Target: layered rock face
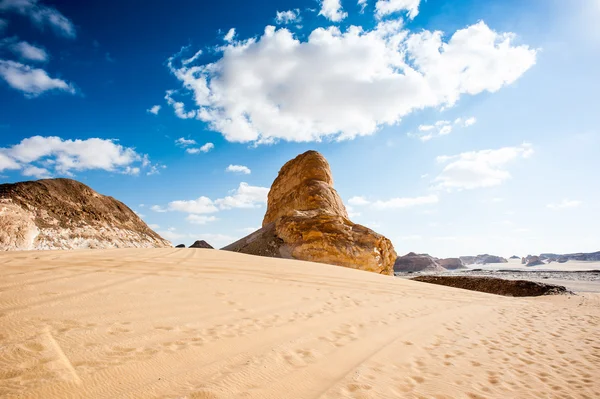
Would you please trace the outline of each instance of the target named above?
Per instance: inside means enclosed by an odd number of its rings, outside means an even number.
[[[460,258],[447,258],[445,259],[438,259],[437,262],[439,265],[448,270],[465,269],[466,267],[463,263]]]
[[[87,248],[171,247],[170,243],[153,231],[128,207],[114,198],[101,195],[82,183],[69,179],[47,179],[43,180],[0,185],[0,250],[82,249]]]
[[[508,262],[505,258],[498,256],[486,254],[482,254],[475,256],[461,256],[460,259],[464,265],[479,264],[502,263],[506,263]]]
[[[402,273],[403,272],[444,272],[448,270],[441,266],[436,259],[426,254],[418,254],[411,252],[403,256],[397,257],[394,266],[394,271]]]
[[[315,151],[308,151],[287,162],[281,169],[270,190],[268,197],[268,205],[261,229],[222,249],[251,254],[304,260],[331,264],[364,270],[388,275],[392,275],[396,254],[390,241],[385,237],[363,226],[351,222],[343,203],[333,186],[333,179],[329,165],[323,156]]]

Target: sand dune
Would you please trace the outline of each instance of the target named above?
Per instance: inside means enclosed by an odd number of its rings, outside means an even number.
[[[516,299],[431,285],[339,267],[296,261],[256,257],[221,251],[185,249],[131,249],[86,251],[20,252],[0,253],[0,396],[36,398],[519,398],[600,398],[600,297],[596,294]]]

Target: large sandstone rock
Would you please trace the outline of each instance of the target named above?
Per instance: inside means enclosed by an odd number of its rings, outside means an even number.
[[[266,256],[289,258],[332,264],[389,275],[393,274],[393,266],[396,256],[393,246],[387,238],[363,226],[351,222],[343,203],[333,186],[333,179],[329,165],[323,156],[315,151],[308,151],[288,162],[282,167],[269,192],[267,208],[262,229],[222,249],[233,251]]]
[[[127,206],[111,197],[101,195],[82,183],[69,179],[48,179],[43,180],[0,185],[0,250],[80,249],[87,248],[167,247],[171,247],[170,243],[153,231]]]
[[[466,269],[466,266],[465,266],[460,258],[447,258],[445,259],[438,259],[437,262],[439,265],[448,270]]]
[[[394,272],[444,272],[447,270],[439,264],[436,259],[426,254],[418,254],[411,252],[405,255],[397,257],[397,258],[394,264]]]

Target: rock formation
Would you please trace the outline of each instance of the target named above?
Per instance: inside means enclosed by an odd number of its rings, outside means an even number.
[[[176,248],[186,248],[185,244],[180,244],[175,247]]]
[[[426,254],[418,254],[411,252],[403,256],[397,257],[397,258],[394,264],[394,272],[444,272],[447,270],[439,264],[436,259]]]
[[[514,255],[509,258],[511,259],[520,259],[520,257],[516,255]]]
[[[448,258],[444,259],[438,259],[437,262],[439,265],[448,270],[450,270],[465,269],[466,267],[463,263],[460,258]]]
[[[541,258],[537,256],[528,256],[526,259],[526,266],[534,266],[541,265],[545,264]]]
[[[261,229],[222,249],[227,250],[265,256],[289,258],[325,263],[359,269],[389,275],[393,274],[393,267],[396,256],[393,246],[387,238],[363,226],[351,222],[343,203],[333,186],[333,179],[329,165],[323,156],[315,151],[307,151],[288,162],[282,167],[269,192],[267,208]]]
[[[210,249],[214,249],[212,246],[205,241],[203,240],[197,240],[199,241],[195,241],[189,248],[195,248]]]
[[[42,180],[0,185],[0,250],[82,249],[87,248],[172,247],[170,243],[152,230],[128,207],[114,198],[102,195],[82,183],[69,179],[46,179]]]
[[[563,263],[570,260],[579,261],[594,261],[596,262],[600,261],[600,251],[596,252],[590,253],[580,253],[562,254],[562,255],[550,253],[546,253],[540,254],[540,256],[550,260],[554,260]],[[562,262],[558,260],[562,260]]]
[[[465,276],[420,276],[411,279],[416,281],[447,286],[499,295],[518,297],[567,294],[573,294],[563,286],[554,285],[524,280],[508,280],[499,278],[487,277]]]
[[[486,254],[482,254],[475,256],[461,256],[460,258],[464,265],[479,264],[502,263],[506,263],[508,262],[505,258],[498,256]]]

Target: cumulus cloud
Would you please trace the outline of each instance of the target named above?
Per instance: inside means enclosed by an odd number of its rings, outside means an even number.
[[[12,52],[21,58],[26,60],[40,62],[44,62],[48,60],[48,55],[46,51],[42,48],[31,44],[25,41],[19,41],[21,42],[14,43],[9,46]]]
[[[564,199],[564,200],[558,203],[549,204],[548,203],[547,208],[554,210],[559,210],[571,208],[575,208],[581,205],[582,203],[581,201],[575,200]]]
[[[321,15],[333,22],[338,22],[346,18],[348,14],[342,10],[341,0],[321,0],[321,8],[318,15]]]
[[[267,202],[267,196],[270,189],[265,187],[251,186],[243,181],[237,189],[233,190],[224,198],[215,200],[215,202],[221,209],[242,208],[256,208]]]
[[[75,172],[91,170],[103,170],[111,172],[126,174],[139,174],[140,170],[152,166],[147,156],[139,154],[132,148],[124,147],[113,140],[94,138],[83,140],[67,140],[57,137],[34,136],[23,140],[19,143],[10,147],[0,148],[0,171],[7,169],[21,169],[24,176],[49,177],[55,175],[71,175]]]
[[[376,12],[376,16],[379,18],[401,11],[406,11],[409,19],[414,19],[418,15],[418,11],[420,0],[378,0],[375,5]]]
[[[252,186],[245,182],[242,182],[237,189],[231,190],[226,197],[213,200],[207,196],[202,196],[194,200],[178,200],[169,202],[167,206],[163,207],[158,205],[153,205],[150,209],[156,212],[166,212],[173,211],[182,212],[195,215],[203,215],[215,213],[221,210],[227,210],[235,208],[257,208],[266,203],[269,188],[256,186]],[[188,217],[188,221],[198,223],[202,220],[211,221],[214,219],[207,219]]]
[[[38,0],[0,0],[0,11],[17,13],[27,17],[40,29],[44,29],[47,26],[51,27],[56,34],[69,38],[76,38],[76,32],[75,27],[72,22],[56,9],[52,7],[41,4]]]
[[[195,224],[204,225],[210,222],[217,221],[218,219],[214,216],[209,216],[193,214],[191,214],[186,217],[187,221],[193,224]]]
[[[506,170],[506,166],[514,160],[528,158],[534,153],[531,144],[525,143],[520,146],[512,147],[504,147],[499,149],[465,152],[458,155],[450,156],[440,156],[436,158],[437,162],[446,165],[442,171],[434,180],[435,188],[448,190],[459,189],[471,189],[483,187],[489,187],[499,185],[506,180],[511,178],[511,174]]]
[[[342,140],[375,133],[381,126],[397,124],[403,116],[427,107],[451,107],[465,94],[474,95],[485,91],[494,92],[516,80],[536,62],[536,51],[525,45],[513,45],[514,34],[494,32],[483,21],[457,31],[444,42],[442,32],[423,31],[413,34],[405,29],[402,20],[384,20],[369,31],[354,25],[343,31],[337,27],[317,28],[304,39],[297,38],[287,29],[268,26],[261,37],[235,41],[220,48],[221,56],[216,62],[200,65],[181,65],[182,54],[169,58],[169,69],[183,86],[180,92],[167,91],[167,100],[179,118],[195,118],[208,123],[211,129],[223,134],[228,141],[239,142],[271,143],[278,140],[301,142],[318,141],[326,137]],[[186,97],[191,94],[195,104],[188,105],[174,99],[177,94]]]
[[[427,195],[429,196],[413,197],[400,197],[384,200],[370,201],[361,196],[356,196],[349,199],[347,203],[357,206],[367,206],[372,209],[377,210],[397,209],[417,206],[438,203],[439,199],[437,195]]]
[[[24,93],[28,97],[35,97],[47,91],[55,90],[62,91],[72,94],[76,93],[75,87],[63,80],[55,78],[51,78],[43,69],[36,68],[13,61],[0,60],[0,75],[11,87]]]
[[[186,139],[182,137],[175,140],[176,145],[186,147],[186,146],[195,145],[196,143],[196,141],[192,139]]]
[[[155,105],[150,108],[146,110],[149,113],[156,115],[158,114],[161,108],[161,106],[159,105]]]
[[[172,227],[166,230],[157,231],[158,234],[162,237],[170,241],[176,240],[188,237],[188,235],[186,234],[178,233],[175,228]]]
[[[450,134],[453,130],[454,127],[468,127],[473,125],[476,121],[476,117],[471,117],[467,119],[457,118],[453,123],[446,120],[442,120],[438,121],[431,125],[418,125],[418,133],[408,133],[408,136],[417,138],[424,142],[428,141],[434,138]]]
[[[357,4],[360,8],[360,13],[364,13],[366,7],[368,3],[368,0],[358,0]]]
[[[236,32],[235,28],[231,28],[226,34],[223,38],[223,40],[229,43],[231,43],[233,40],[236,34]]]
[[[275,22],[280,25],[283,24],[288,24],[301,22],[300,11],[299,9],[293,9],[295,10],[281,11],[282,12],[278,11],[276,13]]]
[[[173,201],[168,204],[168,210],[173,211],[177,211],[194,214],[202,214],[218,212],[219,210],[214,204],[214,203],[209,197],[202,196],[195,200],[183,200]]]
[[[213,149],[214,148],[214,144],[212,143],[207,143],[202,146],[198,148],[187,148],[186,151],[187,153],[192,154],[206,153]]]
[[[235,165],[231,164],[224,170],[227,172],[239,173],[246,174],[251,174],[251,170],[246,166],[242,165]]]
[[[370,204],[370,201],[361,196],[354,196],[348,200],[348,203],[352,205],[359,206],[366,205]]]

